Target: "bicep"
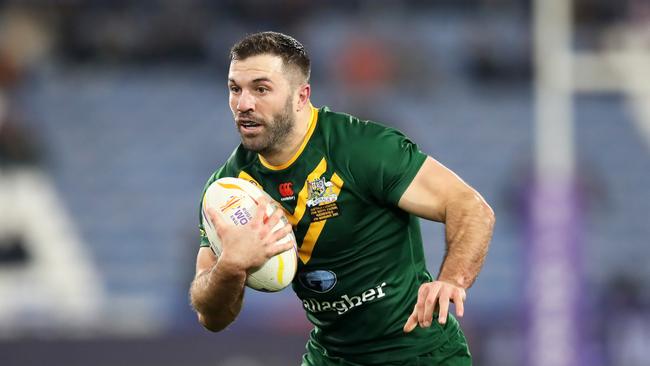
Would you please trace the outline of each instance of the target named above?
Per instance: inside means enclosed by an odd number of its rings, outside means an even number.
[[[211,269],[215,265],[217,261],[217,257],[209,247],[200,247],[199,251],[197,255],[196,266],[196,272],[195,277],[197,277],[201,274]]]
[[[432,158],[428,156],[425,161],[412,181],[399,200],[398,205],[401,209],[417,216],[427,219],[441,222],[445,221],[447,204],[458,197],[462,197],[468,194],[473,194],[474,190],[452,171]]]

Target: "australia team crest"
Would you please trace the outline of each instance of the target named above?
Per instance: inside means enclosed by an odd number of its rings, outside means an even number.
[[[331,218],[339,216],[340,212],[337,203],[338,196],[337,192],[340,190],[330,181],[328,181],[322,177],[307,182],[308,196],[306,204],[309,209],[312,222],[322,221]]]
[[[338,196],[333,190],[333,183],[325,180],[322,176],[321,178],[310,181],[307,182],[308,186],[308,198],[306,203],[308,207],[314,207],[322,204],[335,202]]]

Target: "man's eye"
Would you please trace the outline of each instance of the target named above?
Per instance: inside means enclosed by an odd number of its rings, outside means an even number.
[[[257,89],[258,93],[263,94],[269,91],[268,90],[266,87],[258,87]]]
[[[229,88],[231,92],[235,93],[239,92],[239,88],[236,86],[230,86]]]

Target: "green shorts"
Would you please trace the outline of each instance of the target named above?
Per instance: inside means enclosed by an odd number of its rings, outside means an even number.
[[[458,333],[453,337],[436,349],[430,352],[414,357],[405,358],[404,360],[396,362],[381,363],[381,365],[392,366],[472,366],[472,360],[465,336],[459,328]],[[307,353],[303,355],[302,366],[367,366],[367,364],[347,361],[343,358],[328,356],[324,350],[310,340],[307,345]]]

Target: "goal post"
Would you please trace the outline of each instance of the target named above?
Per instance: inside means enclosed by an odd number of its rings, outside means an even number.
[[[633,123],[650,149],[650,42],[625,42],[638,32],[622,30],[613,47],[602,50],[576,51],[573,47],[573,1],[561,0],[535,0],[533,9],[534,65],[535,72],[534,147],[534,168],[535,178],[530,197],[524,288],[526,300],[525,329],[526,341],[525,364],[529,366],[565,366],[586,365],[582,320],[580,307],[584,294],[584,275],[581,263],[581,223],[582,213],[578,204],[573,101],[573,95],[597,92],[614,92],[623,94],[633,114]]]

